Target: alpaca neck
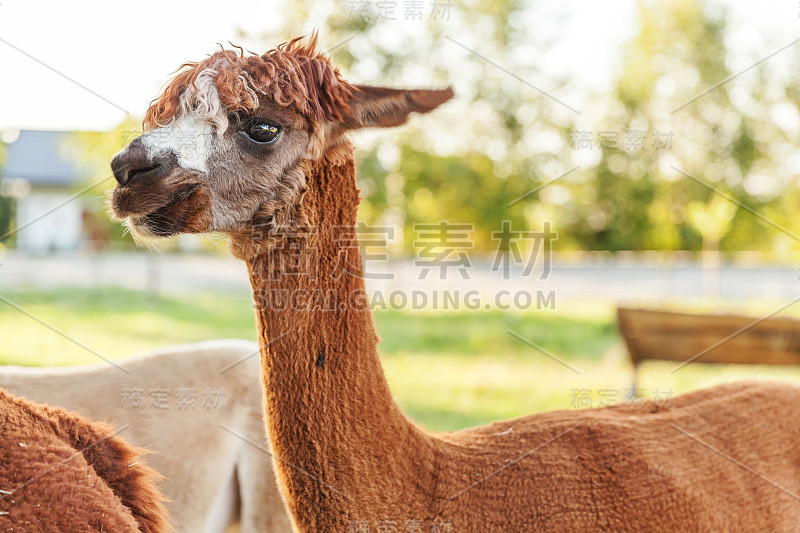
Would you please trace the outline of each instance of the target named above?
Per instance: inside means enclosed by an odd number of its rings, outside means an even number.
[[[307,168],[308,188],[301,205],[313,229],[304,235],[291,237],[247,261],[256,302],[268,431],[279,475],[290,508],[307,511],[294,513],[309,531],[314,529],[315,512],[337,517],[339,522],[356,519],[367,502],[402,495],[401,482],[413,486],[430,486],[427,480],[416,480],[412,477],[427,475],[416,466],[426,454],[427,436],[407,420],[392,398],[377,352],[378,341],[366,300],[355,226],[359,199],[351,156],[337,166],[326,159]]]

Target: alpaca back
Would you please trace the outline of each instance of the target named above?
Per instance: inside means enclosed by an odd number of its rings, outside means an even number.
[[[4,531],[107,531],[159,533],[170,530],[162,503],[163,498],[155,484],[156,473],[142,464],[140,457],[142,451],[129,445],[105,424],[92,423],[76,414],[14,397],[0,390],[0,487],[3,491],[0,500],[0,525]]]
[[[438,435],[448,458],[448,476],[440,478],[437,488],[454,531],[705,531],[796,531],[800,520],[800,432],[795,407],[800,401],[800,386],[788,383],[741,382],[722,385],[677,396],[668,404],[649,401],[593,409],[549,412]]]

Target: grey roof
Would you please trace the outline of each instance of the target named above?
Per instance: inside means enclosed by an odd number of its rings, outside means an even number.
[[[22,130],[17,140],[6,146],[6,156],[0,167],[0,176],[12,178],[25,178],[34,186],[56,186],[69,187],[88,177],[86,165],[80,163],[80,152],[74,140],[70,138],[75,132],[60,131]]]

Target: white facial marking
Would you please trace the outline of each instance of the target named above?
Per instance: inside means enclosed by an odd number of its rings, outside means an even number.
[[[207,163],[214,134],[221,135],[228,129],[228,119],[225,109],[220,101],[215,78],[217,73],[216,64],[199,72],[193,86],[188,87],[180,97],[180,107],[175,117],[170,123],[146,133],[141,138],[151,156],[162,151],[171,151],[175,153],[181,168],[207,172]]]
[[[168,126],[155,129],[144,134],[141,138],[151,157],[160,152],[166,151],[175,153],[180,167],[189,170],[207,171],[207,163],[211,148],[211,143],[214,136],[214,130],[208,122],[199,119],[193,114],[186,114]]]

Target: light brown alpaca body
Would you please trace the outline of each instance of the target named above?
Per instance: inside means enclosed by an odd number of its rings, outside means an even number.
[[[264,443],[263,394],[259,378],[258,346],[253,341],[221,340],[161,348],[143,356],[120,361],[125,370],[104,363],[74,367],[0,367],[0,388],[29,400],[74,411],[92,420],[105,421],[125,430],[119,434],[133,445],[149,450],[147,461],[164,479],[161,486],[172,525],[178,533],[224,533],[233,523],[239,523],[241,533],[284,533],[289,527],[289,521],[276,484],[267,482],[274,477],[271,457]],[[163,391],[168,395],[161,406],[154,405],[153,391]],[[194,400],[181,405],[178,396],[181,390],[195,394]],[[132,396],[137,389],[141,395],[137,406]],[[213,392],[213,406],[206,393]]]
[[[155,533],[170,531],[162,503],[163,499],[155,485],[155,472],[140,463],[141,450],[134,449],[104,424],[91,423],[75,414],[13,397],[0,389],[0,491],[0,531],[35,533],[113,532],[128,533],[140,532]]]
[[[568,531],[778,531],[795,529],[800,521],[800,432],[792,410],[800,389],[786,385],[746,384],[723,386],[677,398],[669,408],[650,405],[548,413],[445,434],[430,434],[410,422],[393,400],[378,358],[378,340],[367,304],[354,228],[359,200],[351,145],[343,135],[350,128],[401,125],[411,112],[428,112],[452,96],[450,91],[404,91],[349,85],[311,45],[289,44],[258,57],[220,52],[182,72],[148,111],[147,132],[111,162],[119,184],[114,194],[114,211],[140,235],[167,236],[182,232],[223,231],[231,235],[230,251],[248,263],[257,311],[267,426],[280,483],[297,531],[319,532],[361,531],[490,532]],[[196,129],[207,141],[203,159],[178,147],[177,133],[199,122],[226,125]],[[171,151],[158,148],[164,139],[173,139]]]

